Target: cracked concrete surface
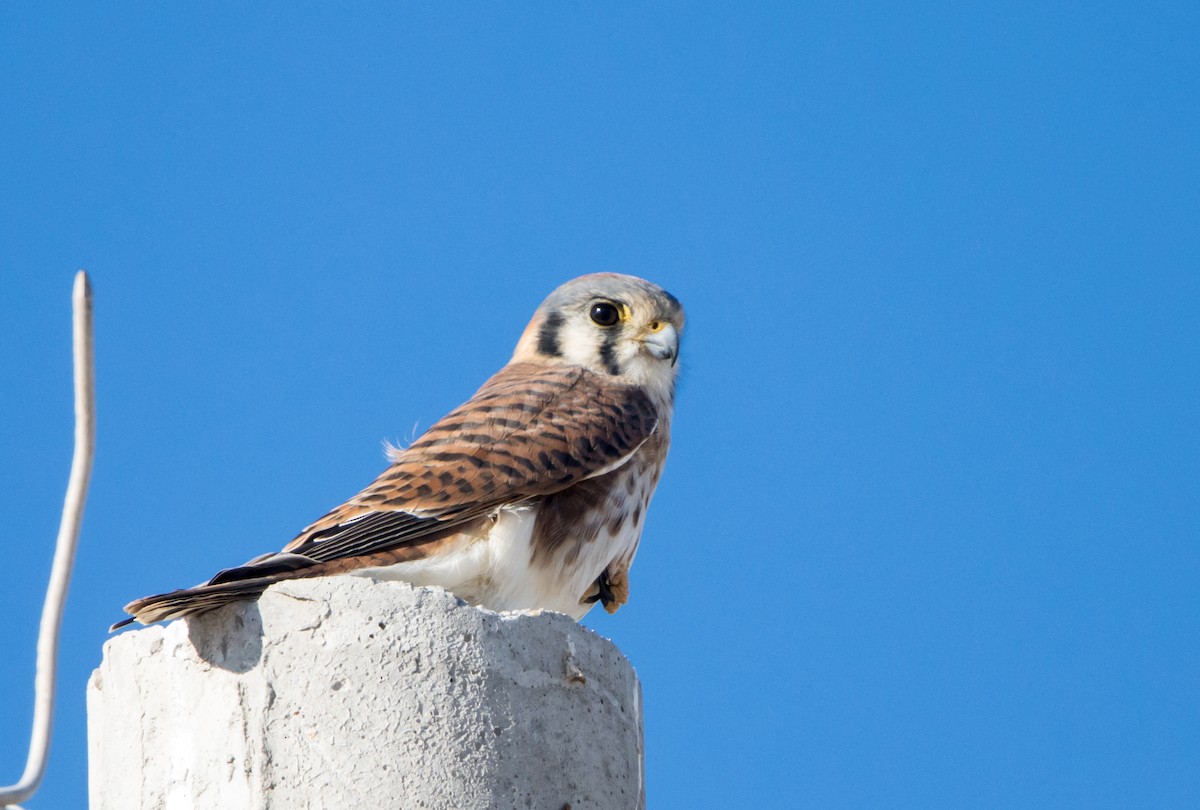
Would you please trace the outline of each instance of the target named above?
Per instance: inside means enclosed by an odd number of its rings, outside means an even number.
[[[559,613],[501,614],[469,606],[444,591],[355,577],[332,577],[282,583],[269,589],[258,603],[242,603],[187,620],[125,633],[105,643],[103,661],[88,683],[89,786],[91,810],[134,810],[200,808],[461,808],[621,809],[644,807],[641,690],[632,667],[613,644]]]

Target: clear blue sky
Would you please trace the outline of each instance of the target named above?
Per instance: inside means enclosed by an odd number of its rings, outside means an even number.
[[[631,604],[586,621],[627,653],[643,679],[650,807],[1200,807],[1200,113],[1200,8],[1197,4],[765,4],[400,4],[123,2],[0,7],[0,505],[5,521],[4,661],[0,665],[0,782],[15,781],[23,763],[36,624],[70,456],[69,286],[78,266],[95,278],[100,451],[65,628],[58,724],[47,782],[31,809],[83,807],[86,794],[84,683],[128,598],[191,582],[278,545],[383,469],[382,444],[428,426],[504,362],[532,309],[556,284],[585,271],[643,274],[676,293],[690,313],[672,452],[633,574]]]

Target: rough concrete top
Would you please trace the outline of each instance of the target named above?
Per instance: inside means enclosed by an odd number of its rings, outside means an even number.
[[[473,808],[636,808],[644,805],[640,688],[630,664],[611,642],[558,613],[502,614],[469,606],[444,591],[358,577],[330,577],[279,583],[254,602],[241,603],[201,616],[126,633],[109,640],[88,688],[91,805],[95,808],[258,807],[357,807],[373,801],[384,807]]]

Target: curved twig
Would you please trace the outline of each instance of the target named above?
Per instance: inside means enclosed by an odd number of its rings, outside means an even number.
[[[69,480],[40,627],[37,649],[34,713],[29,752],[23,776],[16,784],[0,788],[0,808],[29,799],[39,788],[45,772],[52,727],[58,641],[67,592],[70,580],[91,471],[95,440],[94,371],[92,300],[91,287],[86,272],[81,269],[76,275],[73,293],[73,338],[75,417],[75,443]]]

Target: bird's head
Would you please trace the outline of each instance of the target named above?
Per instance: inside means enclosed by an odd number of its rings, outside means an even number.
[[[625,382],[670,392],[678,369],[677,362],[685,318],[683,308],[676,298],[658,286],[637,277],[611,273],[597,273],[573,279],[553,291],[538,308],[517,345],[512,362],[579,365],[598,373],[617,377]]]

